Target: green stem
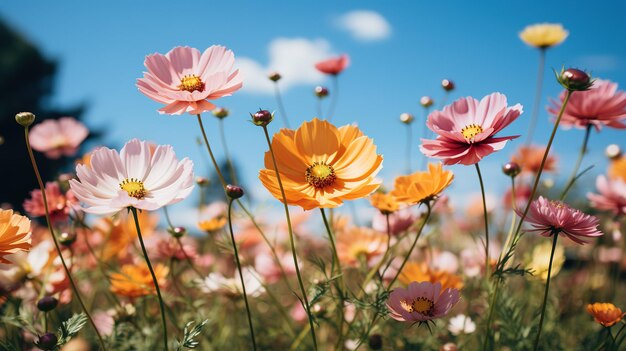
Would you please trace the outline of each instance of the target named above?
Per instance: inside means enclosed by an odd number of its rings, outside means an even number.
[[[527,136],[526,141],[526,145],[529,145],[532,141],[533,136],[538,116],[540,103],[541,103],[541,97],[543,82],[543,76],[545,69],[545,60],[546,48],[540,48],[540,54],[536,86],[536,92],[533,106],[532,113]]]
[[[158,283],[157,279],[150,261],[147,251],[145,247],[140,228],[138,216],[137,209],[133,207],[129,207],[129,208],[133,215],[134,220],[137,233],[142,251],[151,275],[157,294],[159,303],[163,329],[163,336],[164,350],[167,351],[168,349],[167,324],[165,313],[165,306]]]
[[[492,296],[492,300],[490,304],[489,309],[486,325],[486,331],[482,350],[488,350],[488,344],[490,339],[491,329],[491,323],[497,300],[499,294],[500,280],[496,279],[494,282],[495,286],[494,291]]]
[[[284,209],[287,222],[291,250],[299,286],[303,297],[303,306],[308,315],[310,333],[313,343],[314,349],[317,350],[317,343],[313,319],[310,309],[308,298],[304,286],[301,275],[298,262],[294,237],[290,215],[287,202],[287,198],[284,189],[271,143],[267,129],[267,126],[263,126],[264,134],[268,145],[274,168],[278,184],[281,192],[281,196],[283,200]]]
[[[45,188],[37,165],[32,150],[29,139],[29,128],[25,126],[24,133],[27,151],[42,195],[42,199],[44,207],[46,222],[54,243],[56,250],[71,286],[74,294],[80,305],[83,311],[87,317],[97,336],[100,346],[103,350],[107,350],[103,339],[82,299],[78,289],[62,254],[62,252],[52,226]]]
[[[225,191],[227,184],[223,175],[217,163],[209,143],[203,124],[200,114],[197,114],[197,119],[204,141],[217,174],[220,181]]]
[[[430,217],[431,213],[431,205],[429,202],[425,202],[427,208],[427,212],[425,217],[422,222],[414,240],[408,252],[398,270],[396,274],[388,286],[389,291],[393,285],[400,275],[402,271],[414,249],[422,233],[424,228]]]
[[[486,197],[483,180],[478,162],[475,166],[479,180],[482,198],[483,209],[485,232],[485,277],[488,283],[489,277],[490,264],[489,251],[489,231],[488,212],[486,202]]]
[[[230,177],[231,183],[238,186],[238,182],[235,170],[231,159],[226,140],[224,128],[224,119],[219,119],[219,126],[220,138],[224,152],[228,168],[229,168]]]
[[[584,156],[587,150],[587,147],[590,136],[591,129],[593,128],[591,124],[586,127],[583,143],[575,165],[571,175],[566,183],[566,185],[562,194],[560,200],[563,201],[567,195],[567,194],[576,181],[578,171],[581,165]]]
[[[543,323],[545,315],[546,308],[548,296],[551,277],[552,266],[553,260],[558,238],[558,232],[553,232],[554,237],[552,246],[547,275],[547,279],[546,284],[541,313],[537,335],[534,344],[533,350],[537,351],[539,346],[539,342],[542,330]]]
[[[235,241],[233,229],[232,224],[232,205],[234,199],[230,198],[228,208],[228,221],[229,231],[234,252],[235,259],[242,287],[243,296],[246,308],[252,344],[253,350],[257,350],[254,331],[250,309],[242,271],[241,264],[239,259],[237,246]]]
[[[284,106],[281,96],[280,91],[277,80],[274,84],[275,90],[275,95],[277,102],[279,112],[283,120],[284,126],[284,127],[289,128],[291,128],[290,127],[287,115]]]
[[[333,267],[337,267],[338,274],[336,276],[333,268],[331,268],[331,277],[337,277],[339,283],[337,286],[339,297],[337,305],[338,312],[338,337],[336,345],[336,349],[339,349],[343,343],[343,326],[345,321],[344,310],[344,301],[346,290],[342,267],[339,259],[335,240],[335,236],[327,217],[323,208],[320,208],[321,213],[326,230],[331,244],[332,252]]]

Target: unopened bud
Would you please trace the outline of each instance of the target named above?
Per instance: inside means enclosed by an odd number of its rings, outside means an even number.
[[[220,119],[222,119],[228,116],[229,115],[229,111],[228,109],[221,107],[217,107],[219,108],[216,108],[211,111],[214,116]]]
[[[412,114],[408,113],[402,113],[400,116],[400,120],[402,123],[409,124],[414,121],[414,117]]]
[[[51,350],[55,350],[57,347],[58,340],[57,336],[53,333],[46,333],[39,337],[39,338],[36,343],[36,346],[42,350],[51,351]]]
[[[555,72],[557,76],[556,77],[559,83],[566,89],[570,91],[584,91],[590,89],[593,83],[589,74],[581,70],[573,68],[568,68],[570,69],[563,70],[559,73]]]
[[[457,351],[458,349],[457,345],[453,343],[446,343],[440,347],[439,351]]]
[[[383,343],[382,336],[379,334],[372,334],[369,338],[369,342],[368,342],[370,349],[374,350],[378,350],[382,349]]]
[[[615,144],[610,144],[612,145],[607,146],[605,150],[605,153],[608,158],[612,160],[619,158],[621,155],[621,150],[619,146]]]
[[[75,242],[77,238],[77,234],[74,232],[62,232],[58,237],[60,243],[65,246],[70,246]]]
[[[180,238],[186,235],[187,231],[185,227],[180,226],[178,227],[174,227],[169,229],[168,232],[175,238]]]
[[[55,298],[51,296],[44,296],[44,297],[40,299],[37,303],[37,307],[40,311],[47,312],[55,309],[58,304],[58,300]]]
[[[197,184],[202,187],[207,186],[209,184],[209,180],[208,179],[204,177],[199,176],[197,177],[196,178],[196,184]]]
[[[269,112],[268,110],[260,110],[255,113],[251,114],[252,120],[253,123],[258,126],[266,126],[273,120],[274,116],[274,114]]]
[[[323,98],[329,95],[329,92],[327,88],[322,86],[316,86],[314,90],[315,95],[319,98]]]
[[[226,186],[226,192],[228,196],[232,199],[236,199],[240,198],[244,195],[244,191],[241,187],[234,185],[230,184]]]
[[[447,79],[443,79],[441,84],[443,89],[448,92],[453,90],[455,89],[455,85],[453,81]]]
[[[274,82],[275,82],[279,81],[282,77],[279,73],[274,71],[275,72],[271,72],[268,76],[268,80],[269,79]]]
[[[521,171],[521,167],[515,162],[508,162],[503,166],[502,170],[504,174],[510,177],[516,177]]]
[[[21,112],[17,114],[16,113],[15,119],[18,123],[24,127],[27,127],[31,125],[34,121],[36,117],[33,113],[29,112]]]
[[[420,105],[424,107],[425,108],[427,108],[433,105],[434,104],[434,100],[430,97],[428,96],[424,96],[420,98]]]

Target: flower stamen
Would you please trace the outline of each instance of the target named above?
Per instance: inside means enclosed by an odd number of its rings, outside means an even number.
[[[328,165],[323,162],[313,162],[313,164],[307,169],[305,173],[306,181],[317,189],[321,189],[325,187],[333,184],[337,177],[334,170],[332,166]]]
[[[432,316],[433,312],[434,302],[429,299],[425,297],[419,297],[410,302],[405,300],[400,301],[400,305],[409,313],[416,312],[426,316]]]
[[[120,188],[128,193],[128,195],[135,198],[140,199],[144,198],[147,193],[147,191],[144,186],[143,182],[135,178],[129,178],[131,179],[126,179],[120,183]]]
[[[180,90],[185,91],[192,92],[197,91],[201,92],[204,90],[205,86],[200,77],[199,77],[194,74],[190,75],[186,75],[181,79],[181,83],[178,87]]]
[[[483,132],[483,128],[480,126],[476,124],[472,124],[465,126],[461,131],[461,132],[463,136],[466,140],[470,141],[477,135],[482,132]]]

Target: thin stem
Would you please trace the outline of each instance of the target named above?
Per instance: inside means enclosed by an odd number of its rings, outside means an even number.
[[[539,342],[541,334],[543,322],[544,320],[547,302],[549,290],[552,266],[555,250],[557,244],[558,236],[558,232],[553,232],[553,236],[554,236],[549,263],[548,271],[547,274],[547,278],[544,296],[541,313],[537,335],[535,341],[533,350],[537,351],[539,346]]]
[[[226,140],[224,128],[224,119],[219,119],[219,126],[220,138],[224,152],[228,168],[229,168],[230,177],[231,183],[238,186],[238,182],[235,170],[231,159]]]
[[[91,316],[83,301],[81,296],[63,256],[62,252],[52,226],[45,188],[37,165],[32,150],[29,139],[29,128],[25,126],[24,133],[27,151],[42,195],[42,199],[44,207],[46,222],[54,243],[56,250],[74,293],[83,311],[87,317],[97,336],[100,346],[103,350],[107,350],[104,341]]]
[[[198,122],[204,141],[217,174],[220,181],[225,191],[226,186],[227,184],[223,175],[218,165],[214,156],[207,137],[200,114],[198,114],[197,117]]]
[[[291,128],[290,127],[287,115],[284,106],[281,96],[280,91],[277,80],[274,84],[275,90],[275,95],[277,102],[279,112],[283,120],[284,126],[284,127],[289,128]]]
[[[494,292],[492,296],[492,300],[490,304],[489,309],[486,325],[486,331],[484,340],[482,350],[488,350],[488,344],[490,339],[491,329],[491,323],[493,315],[497,301],[498,295],[499,294],[500,280],[496,279],[494,283],[495,285]]]
[[[406,156],[406,171],[408,175],[412,172],[411,161],[412,138],[412,123],[407,123],[409,124],[406,124],[407,135]]]
[[[422,233],[424,228],[430,217],[431,213],[431,204],[428,202],[426,202],[427,212],[425,217],[422,222],[414,240],[408,252],[394,277],[391,281],[388,286],[389,291],[393,285],[400,275],[402,271],[413,251]]]
[[[429,137],[429,129],[426,122],[427,122],[430,108],[428,107],[424,107],[424,123],[422,123],[422,139],[428,139]],[[420,165],[420,170],[425,169],[428,157],[426,155],[422,154]]]
[[[567,195],[567,194],[576,181],[577,174],[580,167],[585,154],[587,150],[587,147],[590,136],[591,128],[592,130],[592,125],[588,125],[586,129],[582,146],[575,165],[571,175],[566,183],[566,185],[562,194],[560,200],[563,201]]]
[[[165,313],[165,305],[163,301],[158,282],[149,258],[147,251],[145,247],[140,228],[138,216],[137,209],[133,207],[130,207],[130,211],[132,212],[134,220],[137,233],[142,251],[151,275],[157,294],[159,303],[163,329],[163,334],[164,350],[168,351],[167,325]]]
[[[339,87],[337,74],[332,76],[333,87],[333,91],[331,91],[332,96],[331,97],[331,101],[329,107],[328,113],[327,114],[327,118],[326,118],[329,122],[332,121],[333,114],[334,114],[339,94]]]
[[[240,261],[239,259],[237,247],[235,240],[234,235],[232,224],[232,205],[234,199],[230,198],[228,208],[228,221],[229,231],[234,252],[237,267],[242,287],[243,296],[246,308],[252,344],[253,350],[257,350],[254,331],[248,299]]]
[[[489,227],[487,206],[486,203],[486,196],[482,177],[479,165],[477,162],[475,166],[479,180],[481,190],[483,209],[484,220],[485,232],[485,276],[488,282],[489,278],[490,259],[489,256],[489,232],[488,227]]]
[[[540,102],[541,104],[541,97],[543,82],[543,77],[545,69],[545,62],[546,48],[540,48],[540,55],[537,76],[536,88],[536,92],[533,106],[532,113],[527,136],[526,141],[526,145],[531,144],[538,117]]]
[[[318,350],[313,319],[310,309],[308,298],[304,286],[301,275],[298,262],[294,237],[291,220],[288,207],[287,200],[274,153],[267,129],[267,126],[263,126],[264,133],[269,149],[278,183],[283,201],[284,209],[288,227],[289,237],[292,254],[298,282],[303,298],[303,306],[307,314],[309,322],[309,327],[313,344],[315,350]]]
[[[321,213],[322,217],[331,245],[333,259],[337,267],[339,280],[341,284],[342,289],[346,288],[343,278],[343,273],[340,261],[338,255],[336,247],[335,236],[323,208],[320,208]],[[334,275],[334,272],[331,272],[331,275]]]

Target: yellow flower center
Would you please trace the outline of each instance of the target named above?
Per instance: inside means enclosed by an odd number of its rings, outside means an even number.
[[[311,185],[318,189],[320,189],[333,184],[336,179],[336,176],[333,167],[322,162],[314,162],[305,172],[306,181]]]
[[[434,304],[430,299],[424,297],[420,297],[415,299],[410,303],[407,301],[401,301],[400,303],[403,308],[409,313],[416,312],[428,316],[432,315]]]
[[[465,139],[469,141],[475,136],[483,131],[482,127],[478,125],[474,124],[470,124],[470,125],[465,126],[461,131]]]
[[[128,193],[128,195],[135,198],[140,199],[144,198],[147,193],[147,191],[144,186],[143,182],[139,180],[134,178],[129,178],[131,179],[126,179],[120,183],[120,188]]]
[[[199,77],[195,75],[185,75],[181,80],[181,84],[177,87],[181,90],[191,92],[195,91],[199,91],[201,92],[203,91],[205,86],[200,77]]]

